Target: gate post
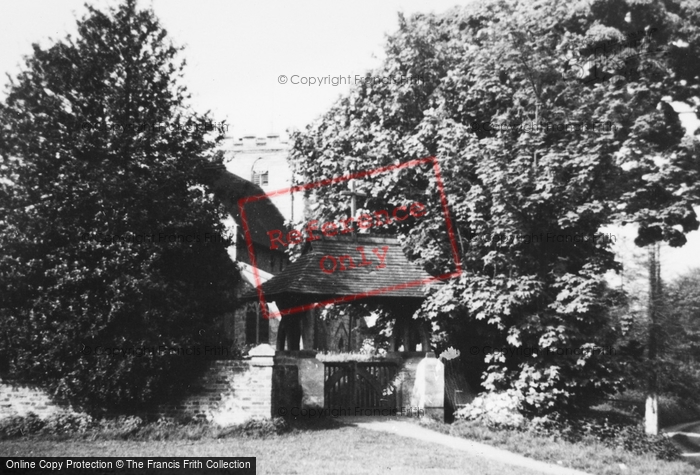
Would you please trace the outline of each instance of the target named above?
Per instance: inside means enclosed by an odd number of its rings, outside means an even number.
[[[356,411],[359,403],[357,399],[357,361],[351,361],[349,365],[349,379],[350,385],[349,394],[354,405],[353,411]]]
[[[416,368],[415,381],[411,397],[411,405],[416,408],[427,416],[436,416],[443,420],[445,416],[444,391],[445,386],[444,371],[444,364],[436,358],[434,352],[428,352],[425,357],[419,363]]]
[[[250,364],[252,375],[252,385],[255,391],[253,405],[260,407],[261,413],[268,417],[273,417],[277,415],[272,413],[272,402],[273,360],[275,351],[269,344],[262,344],[249,350]]]
[[[292,365],[297,367],[298,371],[298,384],[301,389],[301,408],[324,408],[324,365],[315,356],[317,351],[309,350],[300,350],[298,351],[277,351],[274,359],[276,365]]]

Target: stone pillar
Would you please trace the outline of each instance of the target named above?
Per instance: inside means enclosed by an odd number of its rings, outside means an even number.
[[[299,370],[296,365],[288,364],[281,364],[276,362],[273,368],[272,406],[273,416],[288,417],[301,407],[302,403],[302,390],[299,381]]]
[[[302,407],[307,408],[311,407],[324,408],[324,372],[325,368],[323,363],[316,359],[315,356],[299,360],[300,379],[302,390]]]
[[[251,366],[257,366],[261,367],[268,366],[273,366],[273,361],[276,351],[268,344],[261,344],[249,350],[248,355],[251,360]]]
[[[425,357],[421,360],[416,369],[416,375],[411,400],[411,405],[418,408],[427,416],[436,416],[444,421],[444,364],[436,358],[434,353],[428,352]]]
[[[647,396],[645,407],[645,433],[652,435],[658,435],[659,418],[658,415],[658,396],[655,394],[651,394]]]
[[[430,352],[425,353],[419,352],[408,352],[400,354],[404,361],[399,373],[399,378],[401,385],[397,402],[402,412],[417,415],[437,416],[440,420],[444,420],[445,406],[444,388],[445,384],[443,363],[435,357],[434,353]]]
[[[259,409],[255,415],[267,417],[273,417],[277,415],[272,414],[272,396],[273,370],[275,350],[268,344],[261,344],[251,349],[248,354],[250,358],[250,364],[251,370],[254,374],[254,382],[256,383],[255,394],[255,400],[251,403]]]
[[[312,350],[302,350],[300,351],[286,351],[282,352],[278,351],[275,360],[275,364],[295,366],[298,370],[298,384],[301,391],[301,408],[324,408],[324,373],[325,369],[324,364],[315,358],[316,352]]]

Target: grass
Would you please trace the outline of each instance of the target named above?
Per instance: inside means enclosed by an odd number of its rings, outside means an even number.
[[[165,441],[100,440],[96,441],[50,440],[39,438],[28,438],[0,441],[0,453],[6,456],[77,456],[184,457],[257,456],[257,474],[360,474],[397,473],[402,475],[437,474],[446,475],[472,473],[483,475],[534,475],[538,472],[483,459],[445,447],[384,433],[379,433],[339,424],[326,424],[263,439],[233,438],[190,441],[185,440]]]
[[[624,451],[614,450],[594,440],[583,441],[578,443],[569,442],[553,437],[546,437],[522,431],[495,430],[473,422],[461,422],[450,425],[423,419],[420,425],[440,432],[481,442],[517,453],[538,460],[580,470],[597,475],[616,475],[620,474],[649,475],[698,475],[696,469],[684,462],[667,462],[658,460],[651,454],[637,455]],[[625,468],[621,468],[620,464],[624,464]]]
[[[258,473],[299,473],[320,474],[348,473],[371,474],[387,471],[410,474],[434,473],[445,474],[467,473],[494,474],[523,474],[536,473],[427,442],[359,428],[331,418],[292,421],[291,426],[280,419],[272,421],[253,421],[227,430],[205,424],[175,424],[158,422],[138,425],[129,420],[103,421],[93,429],[78,433],[35,430],[26,435],[34,419],[23,420],[22,431],[8,430],[8,440],[0,440],[0,453],[4,456],[119,456],[184,457],[253,456],[258,458]],[[698,473],[685,462],[666,462],[655,459],[653,455],[636,455],[630,452],[611,449],[588,434],[574,442],[562,439],[559,432],[537,433],[519,430],[496,430],[474,422],[460,421],[451,425],[428,419],[400,418],[419,422],[423,427],[462,438],[478,441],[524,455],[533,459],[600,475],[624,474],[655,475],[688,475]],[[10,424],[5,429],[21,427]]]

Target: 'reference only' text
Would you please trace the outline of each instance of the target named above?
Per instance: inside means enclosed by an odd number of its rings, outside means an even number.
[[[316,241],[322,237],[313,233],[320,230],[324,237],[334,237],[340,234],[349,234],[355,230],[354,222],[362,230],[388,225],[395,221],[399,222],[404,221],[410,217],[419,218],[426,215],[426,207],[422,203],[414,202],[407,205],[403,205],[396,208],[390,213],[386,210],[376,211],[371,214],[367,213],[362,214],[358,217],[350,217],[334,222],[326,222],[319,226],[318,220],[310,220],[303,230],[291,230],[286,235],[286,243],[284,233],[280,230],[272,230],[267,232],[270,242],[270,249],[273,250],[293,244],[300,244],[304,242]]]

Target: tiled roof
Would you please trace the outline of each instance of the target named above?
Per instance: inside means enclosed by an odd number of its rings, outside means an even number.
[[[274,277],[261,285],[267,300],[275,301],[275,296],[292,295],[318,296],[324,298],[367,294],[379,297],[398,297],[421,298],[426,296],[426,287],[422,284],[407,287],[406,284],[432,279],[429,274],[406,258],[397,239],[393,237],[379,237],[363,235],[355,236],[340,236],[309,242],[310,248],[299,258]],[[257,298],[257,292],[253,291],[246,294],[244,298]],[[341,261],[340,256],[350,256]],[[321,269],[322,264],[328,272]],[[363,262],[362,252],[365,258]]]

